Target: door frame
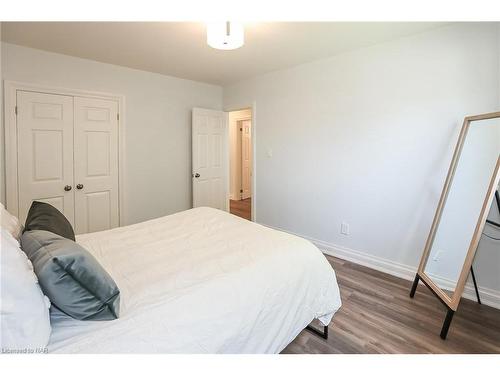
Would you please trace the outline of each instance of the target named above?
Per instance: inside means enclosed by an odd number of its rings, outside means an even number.
[[[232,107],[224,109],[227,125],[226,130],[228,142],[229,140],[229,112],[239,111],[247,109],[251,110],[251,124],[252,164],[251,189],[252,190],[251,203],[251,221],[256,222],[257,220],[256,200],[257,194],[256,184],[257,178],[256,148],[257,130],[257,104],[255,100],[251,104],[242,106],[235,108]],[[227,152],[227,171],[228,175],[227,184],[227,201],[229,207],[230,193],[229,177],[230,175],[230,148],[228,143]],[[244,120],[248,120],[247,116],[237,119],[237,121]]]
[[[17,91],[25,91],[49,94],[92,98],[116,101],[118,105],[118,183],[119,215],[119,226],[126,226],[125,183],[125,130],[126,126],[125,117],[125,96],[116,94],[77,89],[73,89],[5,80],[4,83],[4,112],[5,134],[5,177],[6,207],[13,215],[18,216],[19,207],[18,196],[18,175],[17,140],[17,117],[16,113]]]

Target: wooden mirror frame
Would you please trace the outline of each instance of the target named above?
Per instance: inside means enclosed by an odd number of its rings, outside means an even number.
[[[477,222],[461,272],[454,291],[452,297],[447,294],[425,273],[425,269],[445,205],[468,132],[471,123],[475,121],[486,120],[500,118],[500,111],[491,113],[474,116],[470,116],[465,118],[446,179],[432,224],[415,278],[410,295],[413,299],[419,279],[435,294],[448,309],[448,313],[445,320],[441,334],[441,338],[445,339],[454,313],[457,309],[470,271],[492,202],[500,181],[500,153],[477,221]]]

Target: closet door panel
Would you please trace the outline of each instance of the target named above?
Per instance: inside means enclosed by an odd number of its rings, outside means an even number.
[[[76,97],[74,101],[75,119],[74,129],[75,133],[74,142],[75,168],[75,191],[76,233],[82,233],[93,232],[113,228],[119,226],[118,181],[118,105],[116,101]]]
[[[20,222],[24,223],[31,204],[34,200],[46,202],[56,207],[74,224],[73,156],[73,97],[67,96],[24,91],[17,91],[17,110],[18,173],[19,215]]]

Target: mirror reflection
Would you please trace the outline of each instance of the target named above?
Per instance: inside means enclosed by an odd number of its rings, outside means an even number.
[[[448,195],[429,255],[426,262],[424,271],[433,281],[451,297],[455,289],[475,231],[477,222],[489,187],[500,152],[500,119],[493,119],[472,121],[465,139]],[[494,200],[490,216],[494,214],[496,201]]]
[[[500,183],[496,191],[486,222],[478,248],[478,252],[487,254],[489,260],[493,261],[493,264],[499,264],[500,256]]]

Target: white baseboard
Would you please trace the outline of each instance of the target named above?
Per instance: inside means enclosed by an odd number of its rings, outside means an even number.
[[[416,267],[403,264],[379,257],[360,251],[351,249],[288,231],[282,229],[269,226],[274,229],[298,236],[308,240],[320,249],[324,254],[332,256],[395,276],[407,280],[414,280],[417,271]],[[482,304],[500,309],[500,291],[479,286],[479,291]],[[470,280],[466,285],[462,297],[471,300],[476,300],[475,288]],[[450,280],[435,277],[433,279],[441,288],[449,290],[454,287],[454,283]]]

